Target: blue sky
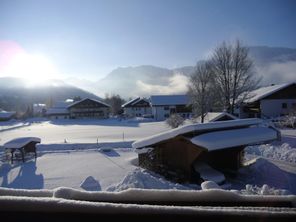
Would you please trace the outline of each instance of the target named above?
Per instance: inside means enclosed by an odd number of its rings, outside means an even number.
[[[195,64],[197,60],[204,58],[212,49],[224,40],[229,41],[239,38],[248,45],[257,45],[278,46],[296,48],[296,1],[280,0],[178,0],[84,0],[0,0],[0,42],[10,41],[29,54],[41,54],[53,65],[62,77],[75,77],[96,80],[101,78],[119,66],[131,66],[149,64],[169,68]]]

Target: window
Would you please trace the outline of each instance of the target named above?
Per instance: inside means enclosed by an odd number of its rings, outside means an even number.
[[[282,103],[282,108],[285,109],[287,108],[287,103]]]
[[[164,110],[169,110],[169,106],[164,106]]]

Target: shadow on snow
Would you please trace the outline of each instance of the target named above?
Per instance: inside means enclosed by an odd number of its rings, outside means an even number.
[[[2,180],[1,186],[3,187],[21,189],[43,189],[44,187],[44,179],[43,174],[36,174],[37,167],[36,166],[36,162],[34,161],[29,161],[16,166],[12,166],[9,164],[3,164],[1,168],[0,177]],[[14,179],[10,182],[8,180],[11,169],[12,170],[18,167],[20,167],[18,173]]]

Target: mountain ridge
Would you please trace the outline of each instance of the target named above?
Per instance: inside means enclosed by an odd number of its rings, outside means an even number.
[[[61,100],[76,96],[85,97],[90,97],[100,99],[106,94],[118,94],[125,99],[134,98],[137,96],[149,96],[155,94],[179,94],[186,93],[188,81],[188,76],[194,71],[194,66],[185,66],[171,69],[150,65],[143,65],[139,66],[135,66],[119,67],[113,70],[104,78],[97,81],[92,81],[74,78],[70,78],[63,80],[53,80],[49,82],[47,86],[41,85],[33,87],[24,87],[24,79],[22,83],[19,78],[5,77],[0,78],[0,108],[5,109],[10,100],[21,104],[18,106],[24,107],[24,101],[28,102],[45,103],[46,98],[52,97],[56,100]],[[249,47],[250,51],[250,57],[254,60],[255,70],[262,78],[262,86],[274,83],[275,84],[296,81],[296,77],[295,73],[296,67],[296,49],[281,47],[257,46]],[[13,108],[19,108],[14,105]]]
[[[34,103],[47,103],[50,99],[53,102],[61,101],[78,96],[82,98],[91,97],[89,98],[101,99],[101,98],[87,91],[63,82],[62,80],[51,80],[44,84],[31,86],[26,86],[26,80],[21,78],[9,77],[0,77],[0,108],[6,110],[25,111],[28,107]]]

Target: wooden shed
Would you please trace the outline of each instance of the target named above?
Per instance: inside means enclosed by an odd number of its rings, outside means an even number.
[[[258,126],[262,121],[258,119],[246,119],[244,120],[233,120],[214,122],[202,124],[194,124],[181,127],[141,140],[134,142],[133,146],[138,154],[140,166],[164,175],[177,174],[182,181],[201,182],[205,179],[200,176],[201,172],[196,165],[205,165],[209,168],[223,172],[225,169],[236,170],[241,166],[242,152],[247,145],[266,142],[278,139],[280,135],[276,129],[269,127]]]

